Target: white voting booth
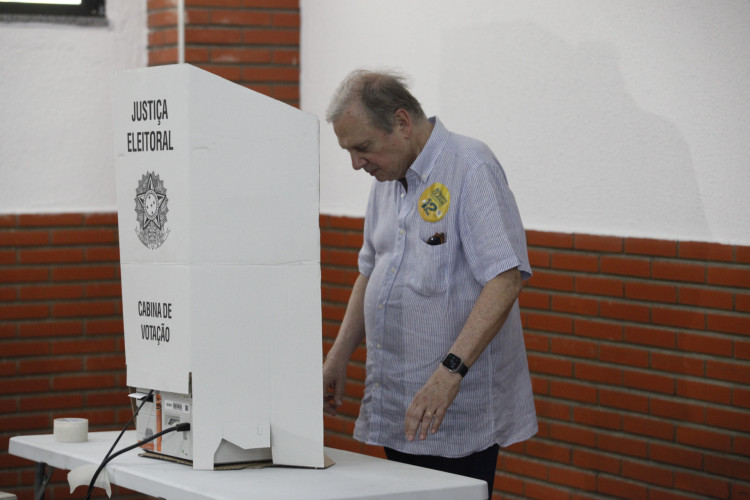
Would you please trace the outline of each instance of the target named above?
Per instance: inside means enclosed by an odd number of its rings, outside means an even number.
[[[192,460],[195,469],[213,469],[216,463],[270,459],[276,464],[309,467],[324,467],[322,399],[319,210],[319,123],[316,117],[189,65],[174,65],[126,71],[115,76],[113,106],[123,310],[128,384],[143,393],[153,388],[160,395],[139,418],[137,432],[156,431],[178,421],[190,421],[191,431],[166,434],[157,444],[163,453]]]

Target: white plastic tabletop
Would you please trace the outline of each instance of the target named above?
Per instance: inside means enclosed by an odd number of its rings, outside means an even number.
[[[296,499],[325,499],[452,500],[457,499],[478,500],[487,498],[487,487],[483,481],[412,466],[327,447],[324,452],[337,463],[328,469],[310,469],[279,467],[225,471],[197,471],[188,466],[139,456],[139,450],[132,450],[112,460],[107,467],[110,482],[135,491],[169,500],[220,499],[224,500],[245,499],[283,500]],[[9,448],[10,454],[61,469],[69,470],[83,465],[100,463],[117,435],[117,431],[89,433],[87,443],[61,443],[54,440],[52,435],[19,436],[11,438]],[[135,431],[127,431],[116,448],[120,449],[135,443]]]

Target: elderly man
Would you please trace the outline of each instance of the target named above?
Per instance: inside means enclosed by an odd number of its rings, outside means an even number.
[[[486,480],[491,497],[498,449],[529,438],[538,431],[517,298],[524,282],[531,276],[523,227],[502,167],[486,144],[448,131],[438,118],[428,118],[399,75],[360,70],[350,73],[337,90],[326,114],[342,148],[349,152],[354,170],[363,170],[375,178],[365,214],[364,241],[358,260],[359,271],[338,336],[323,365],[326,413],[333,414],[342,402],[348,361],[355,348],[366,338],[366,387],[353,437],[365,443],[384,446],[387,458]]]

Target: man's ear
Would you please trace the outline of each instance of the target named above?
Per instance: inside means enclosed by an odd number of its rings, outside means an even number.
[[[412,123],[411,118],[408,112],[404,108],[400,108],[396,110],[394,120],[394,130],[400,134],[405,138],[409,138],[412,133]]]

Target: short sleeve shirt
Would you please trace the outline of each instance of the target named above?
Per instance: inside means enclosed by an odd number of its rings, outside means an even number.
[[[359,271],[369,278],[365,295],[365,320],[367,351],[365,392],[353,437],[367,443],[389,447],[406,453],[461,457],[499,443],[502,447],[530,438],[538,430],[517,300],[504,325],[470,369],[438,432],[422,441],[407,442],[404,436],[405,413],[417,391],[423,386],[455,341],[485,283],[506,270],[518,268],[524,280],[531,276],[523,228],[516,203],[501,166],[489,148],[479,141],[449,132],[437,118],[432,118],[434,128],[431,137],[406,174],[408,190],[399,181],[373,182],[365,217],[364,242],[359,255]]]

